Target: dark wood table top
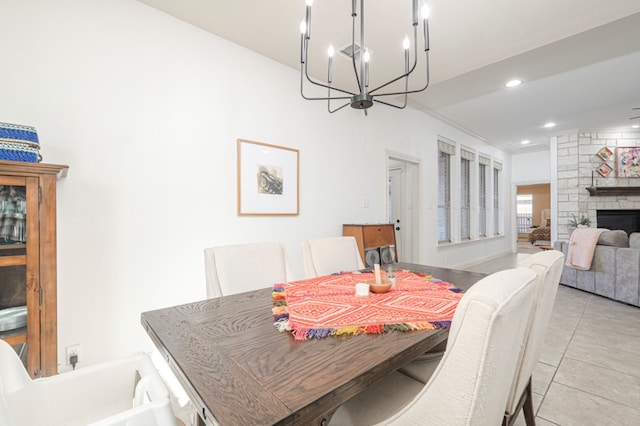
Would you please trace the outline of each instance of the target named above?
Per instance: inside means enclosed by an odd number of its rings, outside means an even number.
[[[271,288],[253,291],[142,313],[141,323],[171,367],[206,423],[212,423],[211,415],[222,425],[326,424],[335,410],[343,403],[379,379],[401,367],[413,359],[446,339],[449,329],[349,336],[331,336],[326,338],[297,341],[288,333],[278,332],[273,325]],[[456,270],[403,263],[398,263],[394,267],[429,274],[466,290],[485,275]]]

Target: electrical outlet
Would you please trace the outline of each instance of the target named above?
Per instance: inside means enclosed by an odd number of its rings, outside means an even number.
[[[74,344],[76,345],[71,345],[66,347],[66,365],[71,365],[70,359],[72,355],[76,355],[77,357],[77,362],[80,362],[82,359],[82,345],[80,344]]]

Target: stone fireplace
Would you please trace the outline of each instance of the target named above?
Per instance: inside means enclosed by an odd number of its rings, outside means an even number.
[[[609,229],[617,229],[602,215],[598,216],[598,211],[640,211],[640,190],[634,191],[630,187],[640,187],[640,178],[616,177],[616,147],[640,147],[640,133],[579,132],[574,134],[557,137],[557,205],[558,239],[565,240],[569,239],[568,222],[573,216],[583,214],[590,218],[592,227],[609,227]],[[585,188],[592,187],[612,189],[616,188],[621,190],[605,194],[600,191],[593,195]],[[601,176],[596,170],[604,163],[613,169],[607,177]],[[605,146],[614,154],[610,157],[603,159],[598,154]],[[630,222],[632,218],[628,216],[623,219]],[[638,226],[629,222],[626,226]],[[607,225],[601,224],[603,219]]]

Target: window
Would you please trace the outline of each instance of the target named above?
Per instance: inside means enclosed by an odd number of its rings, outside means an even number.
[[[471,237],[471,164],[475,157],[474,153],[465,149],[461,149],[460,191],[460,236],[461,240],[469,240]]]
[[[494,168],[493,172],[494,177],[493,188],[493,195],[494,201],[493,206],[494,212],[494,235],[500,235],[500,209],[501,205],[500,194],[500,180],[501,176],[502,164],[500,163],[494,162]]]
[[[470,239],[470,161],[463,158],[461,161],[461,173],[460,192],[461,196],[460,201],[460,220],[461,240],[466,240]]]
[[[441,151],[440,150],[438,160],[438,242],[451,242],[450,233],[450,155]]]
[[[531,227],[533,218],[532,214],[533,204],[533,194],[522,194],[517,196],[517,203],[516,207],[517,223],[517,231],[519,234],[523,234],[527,233],[527,229]]]
[[[487,237],[487,178],[488,166],[490,163],[490,159],[486,157],[480,156],[479,159],[478,191],[478,202],[479,210],[478,208],[479,220],[478,235],[481,237]]]
[[[451,156],[455,154],[455,145],[441,140],[438,140],[438,147],[439,152],[438,159],[438,243],[451,242]]]

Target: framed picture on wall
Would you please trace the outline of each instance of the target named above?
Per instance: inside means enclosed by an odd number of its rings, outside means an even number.
[[[299,151],[295,149],[242,139],[237,139],[237,215],[299,215]]]
[[[597,171],[601,176],[605,177],[609,176],[613,168],[606,163],[602,162],[600,165],[597,169]]]
[[[616,162],[617,170],[617,177],[640,177],[640,147],[617,147],[617,154]]]
[[[610,160],[614,158],[614,153],[607,147],[603,147],[598,151],[597,155],[605,162]]]

